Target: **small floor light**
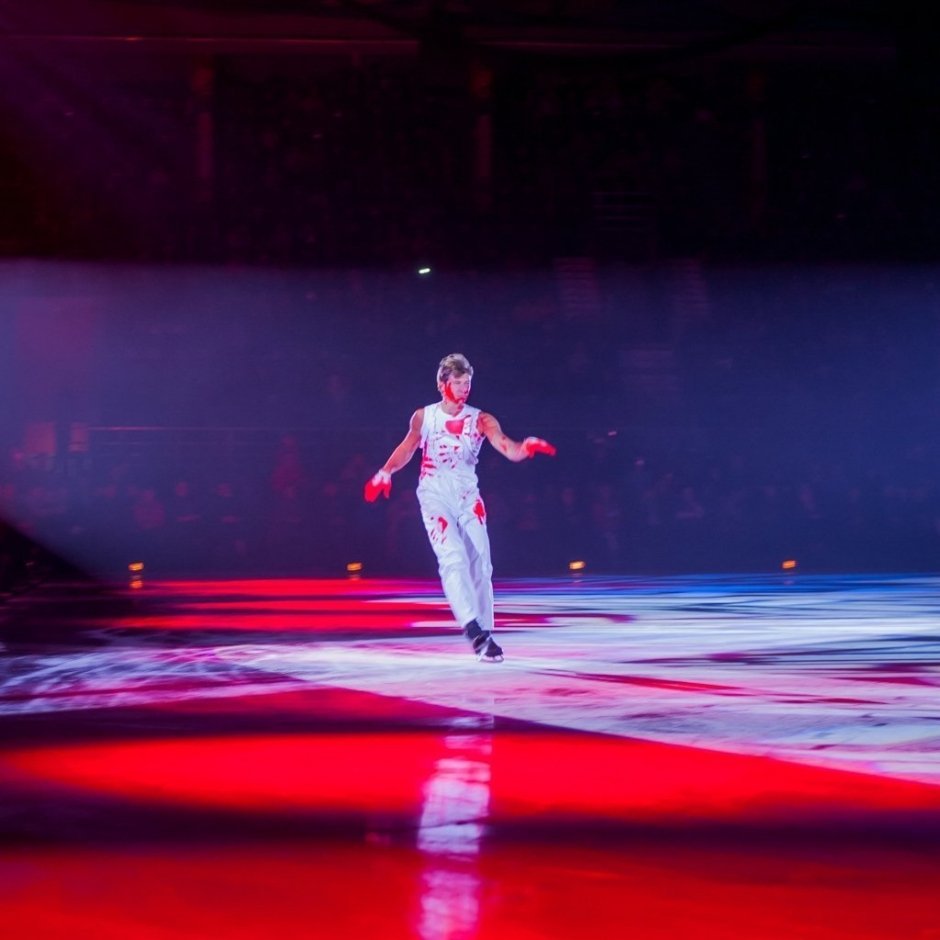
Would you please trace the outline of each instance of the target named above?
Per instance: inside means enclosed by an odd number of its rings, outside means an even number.
[[[129,585],[132,590],[140,590],[143,586],[143,582],[144,562],[136,561],[128,564],[129,578]]]

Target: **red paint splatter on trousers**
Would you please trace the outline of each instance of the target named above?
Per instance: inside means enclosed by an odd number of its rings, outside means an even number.
[[[486,520],[486,511],[482,500],[478,498],[474,506],[473,511],[478,518],[481,524],[485,524]]]

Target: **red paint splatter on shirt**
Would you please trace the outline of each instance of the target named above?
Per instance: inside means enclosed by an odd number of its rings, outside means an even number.
[[[465,418],[456,418],[456,419],[445,421],[445,426],[448,432],[455,435],[460,435],[463,431],[465,422]]]
[[[437,468],[436,463],[431,458],[426,444],[422,452],[422,458],[420,470],[419,479],[423,479],[429,476],[433,476]]]
[[[485,507],[481,499],[478,498],[474,506],[473,511],[479,520],[481,524],[485,524],[486,520],[486,512]]]

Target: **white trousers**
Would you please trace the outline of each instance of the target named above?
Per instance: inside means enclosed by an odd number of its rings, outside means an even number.
[[[483,630],[490,631],[494,628],[494,605],[490,548],[484,506],[476,488],[466,490],[456,487],[442,486],[436,481],[434,489],[418,488],[418,499],[429,540],[436,557],[443,590],[456,620],[461,627],[475,619]]]

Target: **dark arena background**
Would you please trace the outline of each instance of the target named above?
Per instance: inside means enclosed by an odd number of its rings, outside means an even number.
[[[913,7],[872,2],[533,0],[5,0],[0,3],[0,934],[6,938],[268,938],[937,940],[940,929],[940,60],[936,36]],[[511,438],[544,436],[559,452],[513,465],[486,444],[478,466],[495,566],[496,628],[505,662],[477,662],[447,606],[414,495],[419,459],[396,475],[389,500],[365,503],[362,488],[405,434],[414,408],[435,402],[437,362],[458,350],[475,366],[471,403],[493,413]]]

